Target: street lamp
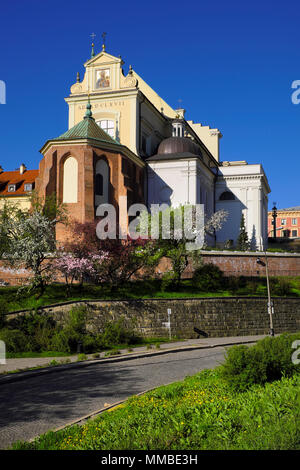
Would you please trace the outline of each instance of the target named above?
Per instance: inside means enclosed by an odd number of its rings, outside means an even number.
[[[270,287],[269,276],[268,263],[268,259],[266,249],[264,251],[265,259],[265,263],[264,263],[259,259],[261,258],[257,258],[257,263],[263,265],[265,265],[266,269],[267,286],[268,300],[268,313],[270,317],[270,336],[274,336],[273,318],[274,310],[273,302],[271,299]],[[284,227],[279,227],[274,230],[282,230],[283,228]],[[272,230],[268,233],[269,236],[269,234]]]
[[[273,235],[275,242],[276,240],[276,229],[277,231],[276,225],[277,211],[276,202],[273,203],[274,205],[272,209],[273,226]]]

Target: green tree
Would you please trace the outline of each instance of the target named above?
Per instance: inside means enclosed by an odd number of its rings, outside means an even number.
[[[248,236],[245,225],[245,219],[243,214],[242,213],[241,219],[239,236],[237,240],[237,249],[241,251],[247,251],[250,249],[250,245]]]

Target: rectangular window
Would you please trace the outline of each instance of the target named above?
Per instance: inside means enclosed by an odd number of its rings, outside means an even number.
[[[281,219],[281,225],[286,225],[286,219]]]
[[[102,120],[97,122],[97,124],[109,135],[113,138],[114,138],[115,134],[115,128],[114,121],[112,120]]]
[[[297,237],[297,230],[292,230],[292,237]]]
[[[297,225],[297,218],[293,218],[292,221],[292,225]]]

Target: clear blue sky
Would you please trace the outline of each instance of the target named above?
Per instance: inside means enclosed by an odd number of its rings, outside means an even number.
[[[279,208],[300,205],[299,189],[300,161],[300,105],[291,103],[292,82],[300,78],[300,6],[298,1],[256,1],[248,2],[216,0],[212,2],[191,0],[189,2],[164,0],[147,2],[132,0],[128,2],[117,0],[113,2],[56,0],[18,0],[13,2],[2,2],[0,12],[1,23],[0,36],[1,49],[0,79],[7,83],[7,105],[0,105],[0,164],[6,169],[15,169],[23,162],[30,168],[37,168],[41,157],[39,150],[47,140],[64,132],[68,125],[67,105],[64,100],[76,78],[77,70],[83,75],[83,64],[90,56],[91,33],[96,32],[96,53],[101,51],[101,32],[107,32],[107,52],[122,56],[126,73],[130,64],[172,107],[179,107],[178,99],[186,110],[186,118],[221,129],[221,160],[245,160],[249,163],[263,163],[272,191],[269,198],[270,205],[276,200]]]

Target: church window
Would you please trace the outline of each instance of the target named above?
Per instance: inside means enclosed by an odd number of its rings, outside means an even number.
[[[235,197],[232,192],[228,191],[223,192],[220,196],[219,199],[220,200],[224,201],[227,200],[235,200]]]
[[[115,137],[115,125],[113,120],[102,120],[97,122],[97,124],[109,135],[113,138]]]
[[[78,203],[78,165],[77,160],[73,157],[68,157],[64,163],[63,172],[63,203]]]
[[[95,204],[96,208],[101,204],[105,204],[109,202],[109,166],[105,160],[102,159],[97,161],[95,169],[95,190],[94,188],[95,196]]]
[[[99,173],[97,173],[95,179],[95,195],[99,196],[103,196],[103,175]]]

